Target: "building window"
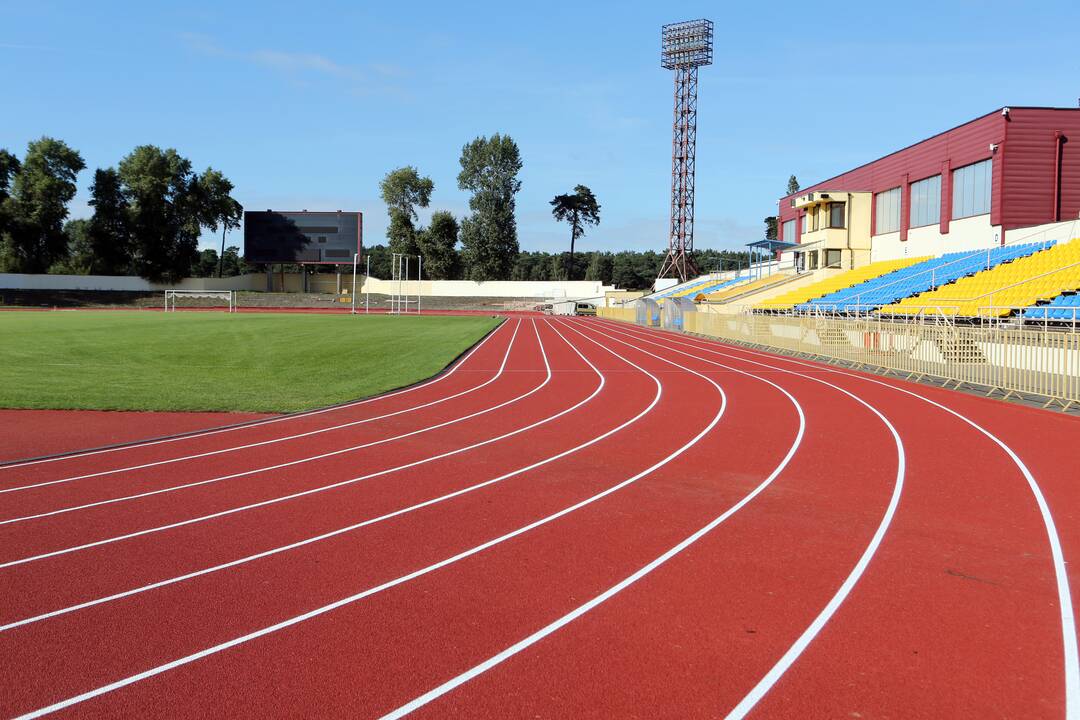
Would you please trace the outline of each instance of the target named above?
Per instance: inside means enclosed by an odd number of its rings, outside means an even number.
[[[837,249],[826,249],[825,254],[826,268],[839,268],[841,265],[841,250]]]
[[[898,232],[900,228],[901,188],[897,187],[875,194],[876,235]]]
[[[941,175],[936,175],[911,184],[910,219],[910,227],[919,227],[938,224],[940,220],[941,188]]]
[[[790,220],[782,223],[782,240],[785,242],[794,243],[796,236],[796,224],[795,220]]]
[[[845,228],[845,203],[837,202],[828,203],[827,209],[828,217],[828,228]]]
[[[817,231],[819,227],[819,214],[820,206],[815,206],[810,209],[809,213],[811,218],[810,224],[811,224],[810,231]]]
[[[956,219],[990,213],[992,174],[992,158],[959,168],[953,171],[952,219]]]

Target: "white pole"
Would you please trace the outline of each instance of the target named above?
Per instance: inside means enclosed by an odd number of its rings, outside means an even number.
[[[365,314],[369,314],[369,299],[370,259],[370,255],[366,255],[366,270],[364,287],[365,291]]]
[[[408,311],[409,297],[407,289],[407,285],[409,278],[410,255],[405,255],[404,258],[405,266],[404,281],[402,285],[402,292],[405,304],[404,311],[406,314]]]
[[[417,314],[420,315],[420,303],[422,276],[422,256],[418,254],[418,275],[417,298]]]
[[[352,285],[351,308],[351,314],[356,314],[356,283],[358,259],[359,254],[357,252],[354,256],[353,266]]]

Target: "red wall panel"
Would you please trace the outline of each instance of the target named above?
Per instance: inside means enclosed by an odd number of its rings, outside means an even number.
[[[1002,144],[1004,137],[1004,119],[998,110],[838,176],[799,190],[797,196],[813,190],[862,191],[879,192],[903,185],[905,175],[911,183],[940,173],[944,162],[949,162],[952,169],[991,157],[990,143]],[[781,222],[795,216],[795,209],[790,207],[791,196],[786,196],[778,203]],[[908,216],[906,200],[902,208],[902,220]]]
[[[1003,188],[1004,204],[1001,221],[1006,229],[1052,222],[1055,216],[1054,199],[1055,184],[1059,181],[1056,175],[1057,132],[1063,133],[1064,141],[1061,149],[1059,206],[1061,220],[1076,219],[1080,209],[1080,109],[1017,108],[1011,111],[1005,149],[1007,162]]]

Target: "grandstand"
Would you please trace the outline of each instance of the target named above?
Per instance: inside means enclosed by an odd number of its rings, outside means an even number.
[[[747,275],[742,275],[725,280],[719,280],[702,285],[691,289],[685,290],[672,296],[673,297],[688,297],[696,299],[706,294],[715,292],[732,286],[741,285],[752,279]]]
[[[907,267],[888,274],[830,294],[797,306],[799,310],[817,310],[847,313],[869,312],[881,306],[896,303],[907,297],[935,289],[964,277],[1035,252],[1053,243],[1026,243],[1012,246],[1003,246],[984,250],[953,252],[934,258],[928,258]]]
[[[761,302],[754,307],[760,310],[790,310],[813,300],[891,273],[919,262],[927,258],[903,258],[870,263],[864,266],[840,273]]]
[[[791,273],[782,272],[760,277],[749,282],[724,289],[715,289],[707,293],[702,291],[697,298],[700,301],[717,303],[726,302],[734,298],[755,293],[786,283],[797,276]]]
[[[1017,310],[1034,306],[1041,302],[1052,301],[1065,293],[1080,290],[1080,237],[1066,243],[1047,243],[1048,247],[1041,249],[1030,244],[1008,248],[1018,254],[1014,259],[1003,261],[990,268],[929,291],[916,294],[880,308],[881,315],[910,316],[928,314],[963,317],[1003,317],[1011,315]]]

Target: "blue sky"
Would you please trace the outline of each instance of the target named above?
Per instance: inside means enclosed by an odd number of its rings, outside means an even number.
[[[563,250],[569,232],[551,219],[547,200],[581,182],[592,187],[602,204],[602,223],[578,246],[584,249],[665,248],[670,174],[671,75],[659,67],[659,27],[666,22],[709,16],[716,24],[715,63],[701,72],[697,194],[697,247],[735,247],[757,238],[792,172],[806,185],[1006,104],[1075,107],[1080,93],[1080,53],[1075,49],[1080,3],[914,2],[833,7],[831,12],[808,11],[806,3],[545,2],[541,3],[183,2],[0,2],[0,145],[22,154],[28,141],[44,134],[62,138],[81,152],[88,163],[71,215],[84,217],[92,168],[112,165],[139,143],[175,147],[200,169],[212,164],[236,183],[236,197],[249,209],[361,209],[367,243],[381,241],[387,221],[376,185],[388,169],[412,163],[436,182],[432,208],[465,214],[468,196],[455,187],[460,148],[476,135],[504,132],[517,140],[525,162],[517,207],[522,248]]]

